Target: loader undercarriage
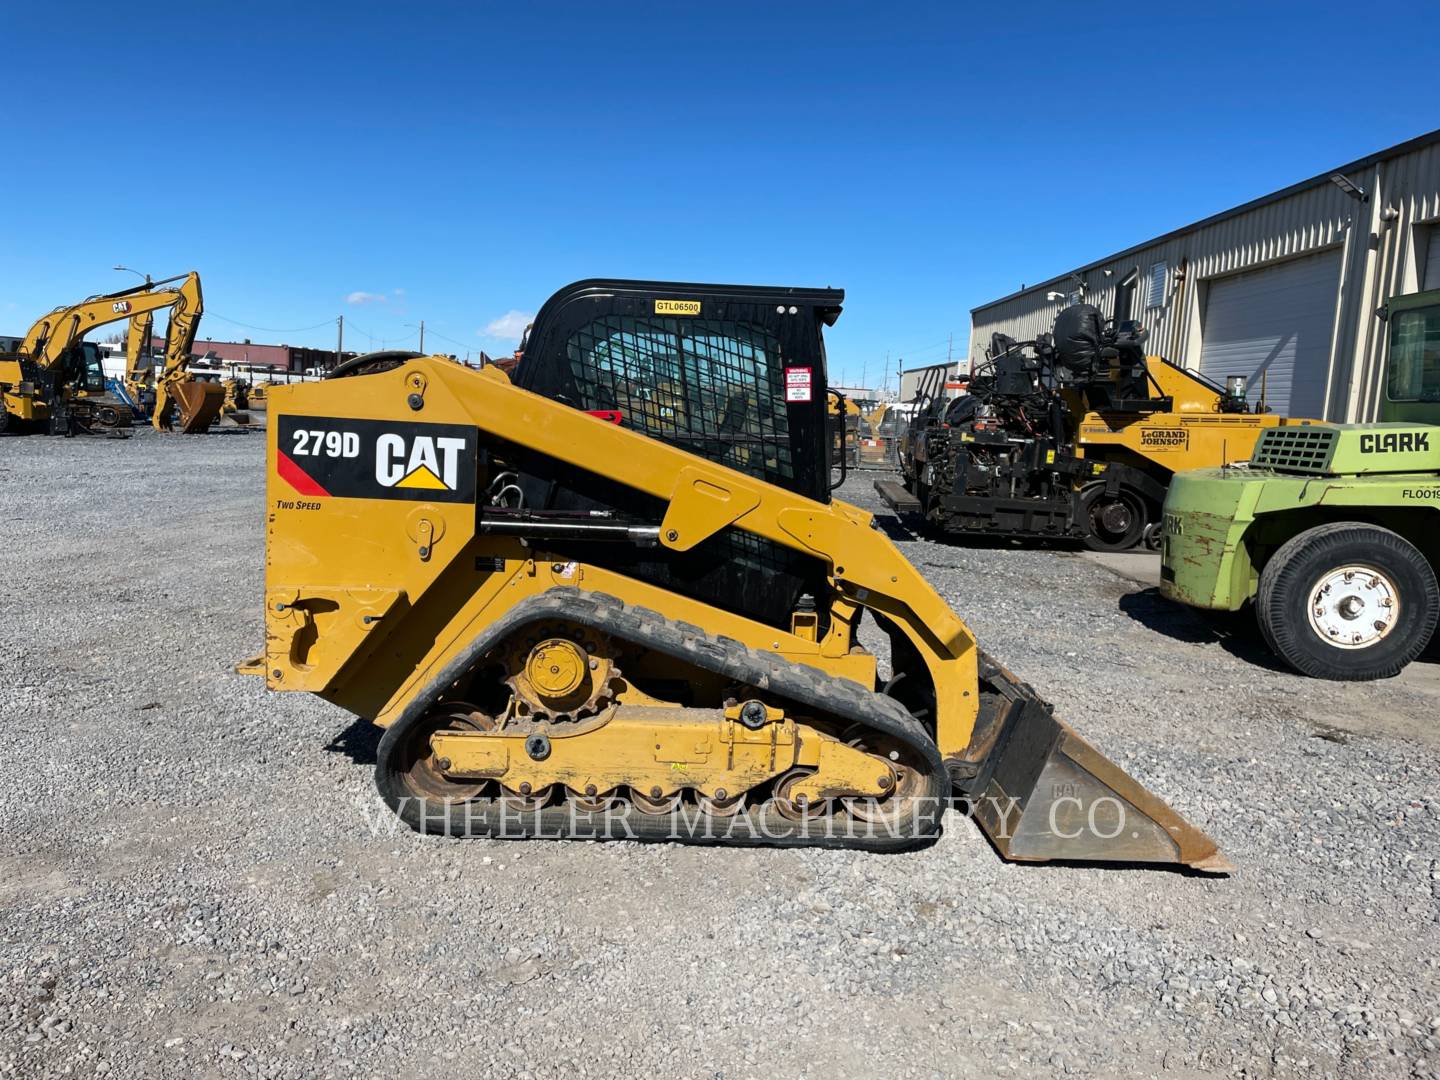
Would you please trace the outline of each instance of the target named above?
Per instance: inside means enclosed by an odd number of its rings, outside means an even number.
[[[912,846],[936,833],[952,782],[929,734],[895,700],[806,666],[793,664],[605,596],[560,587],[519,606],[471,651],[476,663],[449,682],[460,699],[417,703],[386,731],[377,769],[382,794],[403,818],[418,828],[468,836],[626,838],[769,844],[824,843],[887,851]]]

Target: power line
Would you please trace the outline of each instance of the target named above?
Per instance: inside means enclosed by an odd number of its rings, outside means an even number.
[[[456,345],[468,351],[472,351],[474,346],[447,336],[436,331],[431,327],[427,326],[426,330],[428,335],[439,338]]]
[[[208,310],[203,313],[202,318],[213,318],[248,329],[271,333],[296,333],[333,325],[334,319],[328,319],[323,322],[310,326],[295,328],[274,328],[255,325],[228,318]]]

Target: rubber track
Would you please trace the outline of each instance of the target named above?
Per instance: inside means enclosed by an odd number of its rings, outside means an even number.
[[[376,777],[379,793],[402,820],[419,831],[505,838],[607,838],[753,846],[816,846],[891,851],[910,849],[937,837],[951,783],[931,735],[898,702],[848,680],[750,648],[732,638],[708,636],[700,627],[669,620],[649,609],[627,605],[613,596],[560,586],[519,604],[490,626],[415,697],[381,739],[377,755]],[[397,762],[412,729],[503,640],[530,624],[558,619],[579,623],[629,643],[735,681],[820,714],[862,724],[900,741],[929,766],[916,793],[921,812],[893,829],[855,821],[841,809],[815,822],[793,822],[770,807],[755,808],[735,818],[710,818],[691,805],[673,814],[651,817],[632,811],[624,816],[622,826],[605,814],[581,812],[568,803],[524,813],[487,798],[458,803],[419,799],[409,792]]]

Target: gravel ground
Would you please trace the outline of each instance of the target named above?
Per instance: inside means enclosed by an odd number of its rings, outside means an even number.
[[[955,819],[933,848],[890,858],[824,851],[718,851],[670,846],[423,839],[397,830],[372,797],[374,732],[312,696],[272,695],[229,669],[261,642],[263,440],[253,433],[164,439],[145,432],[128,441],[0,440],[4,548],[11,562],[0,640],[0,753],[10,763],[0,784],[0,1076],[520,1076],[779,1077],[1003,1075],[1428,1076],[1440,1074],[1440,744],[1434,660],[1389,683],[1349,687],[1302,680],[1265,665],[1254,635],[1168,607],[1153,591],[1069,552],[1005,547],[967,550],[904,537],[904,547],[995,655],[1036,686],[1086,736],[1217,839],[1239,870],[1229,879],[1122,869],[1021,867],[1001,863],[970,823]],[[853,479],[847,494],[870,506],[869,479]]]

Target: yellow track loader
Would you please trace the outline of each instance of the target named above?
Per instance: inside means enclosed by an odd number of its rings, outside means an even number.
[[[918,846],[937,835],[946,811],[970,814],[1005,858],[1171,864],[1209,872],[1229,869],[1215,844],[1057,719],[1049,705],[980,650],[972,633],[864,511],[832,497],[823,330],[841,314],[840,290],[586,280],[563,289],[542,306],[512,374],[414,354],[373,354],[343,366],[327,381],[269,389],[265,651],[240,670],[263,675],[270,690],[311,692],[383,727],[375,768],[379,794],[416,830],[494,837],[626,838],[710,843],[841,846],[881,852]],[[861,644],[864,621],[873,621],[880,654]]]

